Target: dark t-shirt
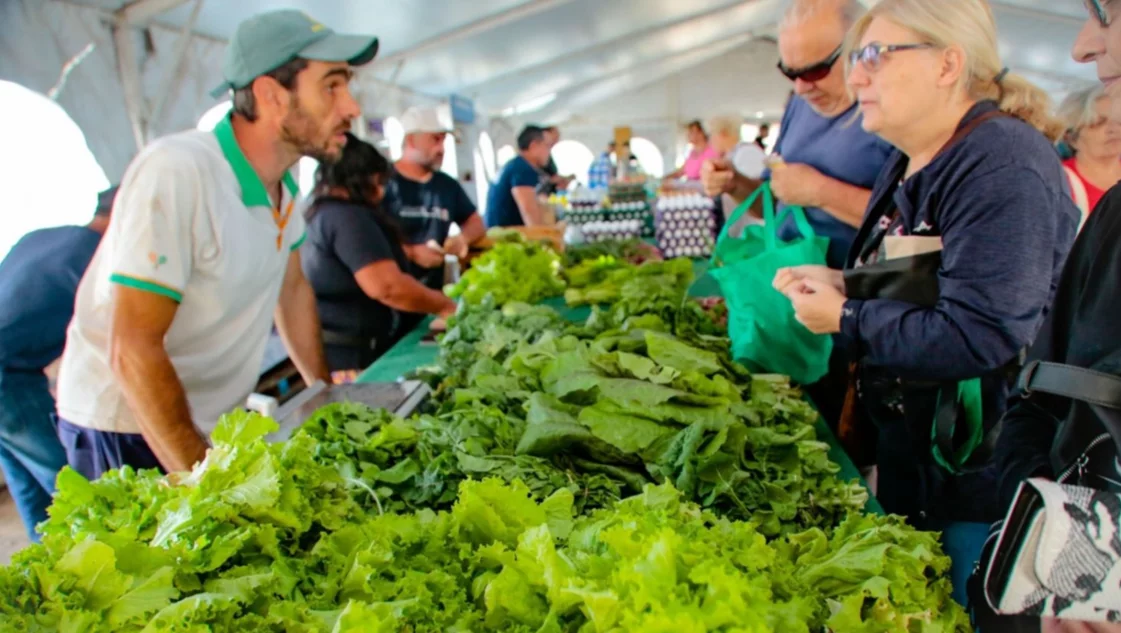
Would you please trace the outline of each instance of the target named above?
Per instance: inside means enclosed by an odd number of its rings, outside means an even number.
[[[0,265],[0,370],[41,371],[62,354],[68,325],[73,315],[75,297],[79,283],[97,248],[101,237],[97,232],[81,226],[65,226],[35,231],[26,235],[13,247]]]
[[[863,130],[857,104],[845,112],[834,117],[825,117],[815,112],[808,103],[799,97],[794,97],[788,106],[783,117],[779,138],[773,151],[781,156],[786,163],[802,163],[814,168],[826,176],[865,189],[871,189],[893,150],[892,145]],[[822,209],[806,208],[806,215],[816,235],[830,239],[827,260],[829,267],[842,268],[857,230]],[[793,217],[788,217],[779,228],[779,238],[788,241],[800,238],[801,234]],[[770,177],[769,170],[764,172],[764,180]]]
[[[330,370],[364,369],[392,345],[400,334],[398,324],[400,317],[393,309],[369,297],[356,282],[355,273],[370,264],[389,259],[405,270],[407,263],[402,247],[392,239],[392,231],[380,224],[369,206],[343,200],[327,198],[320,200],[312,210],[307,229],[307,237],[301,248],[302,269],[316,295],[318,311],[324,332],[374,341],[373,346],[324,345]]]
[[[551,181],[552,177],[559,175],[559,170],[554,159],[550,156],[549,162],[542,169],[542,176],[537,191],[542,194],[546,195],[550,195],[558,191],[557,185]]]
[[[516,187],[531,187],[537,189],[542,174],[521,156],[516,156],[505,165],[498,179],[488,192],[488,201],[486,213],[486,223],[487,227],[523,226],[524,222],[517,204],[513,196],[512,189]]]
[[[442,245],[447,239],[452,222],[461,226],[478,210],[460,184],[445,172],[435,172],[427,182],[420,182],[395,173],[385,190],[384,208],[397,218],[410,244],[421,244],[433,240]]]

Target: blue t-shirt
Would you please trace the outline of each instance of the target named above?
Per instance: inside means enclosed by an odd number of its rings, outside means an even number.
[[[774,150],[787,163],[801,163],[814,168],[826,176],[857,187],[871,189],[894,148],[890,144],[863,130],[861,117],[858,113],[856,105],[836,117],[828,118],[818,114],[800,97],[794,96],[784,114],[779,137]],[[842,268],[857,230],[819,208],[806,208],[807,217],[816,234],[831,239],[827,259],[830,267]],[[795,240],[801,236],[793,218],[788,218],[779,229],[779,237],[784,240]],[[768,170],[762,177],[771,177]]]
[[[517,204],[513,196],[512,189],[516,187],[531,187],[536,189],[541,180],[541,173],[521,156],[517,156],[505,165],[498,179],[489,191],[485,219],[487,227],[523,226],[524,222]]]
[[[41,371],[62,355],[68,325],[73,315],[75,298],[79,283],[99,244],[101,235],[89,228],[77,226],[64,226],[35,231],[24,236],[11,250],[0,265],[0,370]]]

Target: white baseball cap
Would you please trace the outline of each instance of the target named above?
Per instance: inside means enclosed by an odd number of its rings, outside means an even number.
[[[410,108],[401,116],[400,121],[406,135],[417,133],[452,133],[455,129],[441,121],[438,111],[434,108],[415,106]]]

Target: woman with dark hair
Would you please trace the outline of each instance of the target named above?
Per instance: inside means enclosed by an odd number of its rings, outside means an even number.
[[[431,314],[447,316],[455,312],[455,303],[440,292],[430,289],[407,273],[410,247],[404,240],[400,228],[380,205],[392,167],[388,160],[371,145],[347,134],[347,143],[338,162],[321,164],[317,173],[313,201],[307,211],[307,237],[301,249],[302,264],[305,275],[315,290],[328,364],[337,382],[346,382],[375,361],[404,334],[400,312]]]

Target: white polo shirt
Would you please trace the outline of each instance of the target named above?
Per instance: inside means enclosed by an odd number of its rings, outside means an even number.
[[[267,190],[238,146],[228,117],[211,132],[186,132],[158,140],[145,149],[129,167],[119,189],[108,230],[80,284],[59,375],[58,410],[61,418],[78,426],[105,431],[139,434],[140,428],[109,366],[109,337],[111,290],[114,283],[168,297],[180,303],[165,340],[165,347],[185,390],[196,427],[209,435],[220,416],[243,403],[256,384],[288,260],[303,239],[306,225],[294,202],[298,192],[293,175],[285,175],[281,205],[274,207]]]

